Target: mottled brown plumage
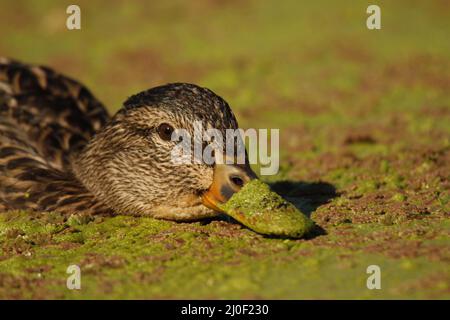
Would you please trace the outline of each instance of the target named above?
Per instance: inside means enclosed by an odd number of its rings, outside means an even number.
[[[183,128],[192,133],[194,120],[202,121],[204,128],[216,128],[223,131],[227,128],[237,128],[237,122],[227,103],[208,89],[189,84],[171,84],[151,89],[130,97],[116,115],[110,118],[103,105],[81,84],[46,67],[31,66],[0,57],[0,210],[23,209],[90,214],[109,213],[143,215],[176,220],[189,220],[212,216],[216,213],[202,204],[202,194],[210,188],[214,178],[214,165],[201,164],[175,165],[170,161],[170,152],[176,142],[166,141],[159,136],[157,130],[162,123],[169,124],[175,128]]]

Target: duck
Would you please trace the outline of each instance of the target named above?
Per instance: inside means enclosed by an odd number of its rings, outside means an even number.
[[[184,83],[171,83],[155,87],[130,96],[114,115],[110,116],[106,108],[83,84],[48,67],[23,63],[12,59],[0,57],[0,212],[11,210],[27,210],[41,212],[57,212],[69,216],[73,214],[90,215],[131,215],[178,221],[190,221],[214,217],[224,212],[219,208],[248,182],[256,177],[246,160],[244,164],[235,164],[194,162],[180,165],[170,161],[171,152],[176,142],[170,138],[175,130],[184,129],[193,135],[195,121],[200,121],[204,128],[216,128],[225,135],[226,129],[238,129],[238,122],[228,103],[212,91],[194,84]]]

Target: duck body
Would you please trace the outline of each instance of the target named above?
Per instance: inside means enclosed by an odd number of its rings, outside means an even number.
[[[173,220],[195,220],[216,215],[216,206],[210,203],[225,201],[242,186],[231,183],[228,176],[239,177],[244,184],[255,176],[248,166],[222,166],[202,164],[175,166],[170,161],[170,152],[175,143],[165,136],[180,128],[193,132],[193,121],[202,121],[205,128],[218,128],[225,133],[225,129],[238,127],[235,117],[227,103],[211,91],[191,84],[176,83],[150,89],[130,97],[113,117],[109,116],[104,106],[81,83],[45,67],[28,65],[0,57],[0,211],[15,209],[90,214],[125,214],[144,215]],[[208,193],[208,206],[203,200]]]
[[[30,66],[4,58],[0,58],[0,210],[23,209],[31,209],[39,211],[52,211],[71,212],[82,211],[103,212],[107,209],[98,203],[90,192],[72,175],[70,162],[71,156],[80,151],[94,135],[110,118],[104,106],[81,84],[46,67]]]

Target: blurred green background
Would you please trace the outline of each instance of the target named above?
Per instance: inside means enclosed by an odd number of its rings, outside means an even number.
[[[151,87],[170,82],[191,82],[210,88],[229,102],[243,128],[280,128],[281,172],[265,180],[278,183],[277,190],[304,208],[324,230],[325,234],[312,240],[286,241],[261,238],[246,230],[233,231],[231,237],[223,234],[231,231],[222,223],[180,225],[167,222],[153,224],[146,219],[111,220],[111,240],[90,240],[97,230],[95,224],[78,228],[84,238],[68,239],[82,246],[55,259],[62,267],[49,268],[48,279],[59,279],[69,261],[83,261],[85,252],[97,251],[104,258],[87,260],[102,274],[94,274],[85,292],[76,295],[50,281],[37,290],[28,288],[28,281],[40,281],[22,271],[46,265],[45,250],[31,246],[37,253],[36,260],[27,263],[20,254],[7,255],[8,242],[2,237],[4,258],[0,264],[8,275],[0,279],[4,284],[21,282],[29,291],[25,294],[18,288],[15,296],[45,297],[296,298],[449,298],[449,223],[450,69],[450,2],[444,0],[422,1],[296,1],[236,1],[75,1],[81,8],[81,30],[66,30],[66,9],[73,1],[0,1],[0,54],[31,63],[47,65],[84,83],[114,113],[128,96]],[[387,270],[382,292],[368,291],[365,286],[365,268],[374,261]],[[368,30],[366,9],[371,3],[381,6],[382,30]],[[173,237],[148,238],[122,232],[124,225],[158,235],[163,230],[173,230]],[[134,241],[133,250],[114,239],[116,235]],[[157,279],[143,275],[135,282],[136,270],[157,274]],[[316,187],[320,181],[336,189],[335,193]],[[173,247],[160,252],[161,241]],[[127,262],[114,267],[116,256]],[[160,257],[141,261],[142,254]],[[11,297],[14,291],[6,290],[1,295]],[[197,256],[203,250],[213,258]],[[3,231],[9,223],[3,221]]]

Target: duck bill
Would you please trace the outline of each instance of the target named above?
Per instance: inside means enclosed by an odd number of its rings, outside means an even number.
[[[226,213],[219,207],[224,204],[247,183],[257,177],[248,164],[241,165],[229,164],[216,164],[214,170],[213,181],[210,187],[202,196],[202,202],[205,206],[218,212]]]

